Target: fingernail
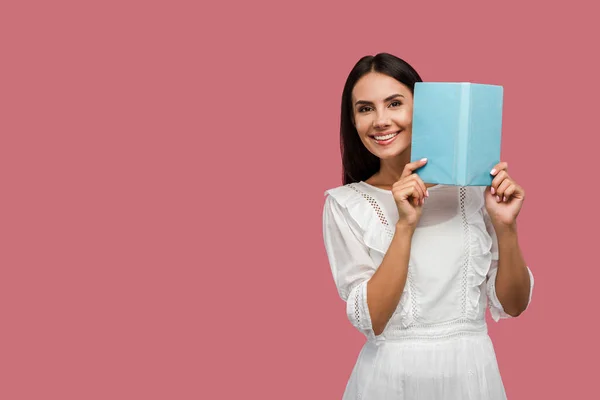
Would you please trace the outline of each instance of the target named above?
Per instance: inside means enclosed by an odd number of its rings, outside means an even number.
[[[508,201],[507,200],[507,198],[505,195],[503,198],[504,202]]]
[[[496,196],[497,202],[500,202],[501,200],[499,196]]]
[[[496,173],[496,169],[495,168],[491,170],[490,174],[494,175]]]
[[[429,193],[427,189],[426,192],[426,197],[429,197]]]
[[[492,195],[495,194],[495,190],[494,187],[491,187],[491,193]]]
[[[427,161],[427,158],[423,158],[419,161],[423,162]]]

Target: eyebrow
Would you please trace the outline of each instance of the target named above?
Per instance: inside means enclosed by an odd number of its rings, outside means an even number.
[[[384,101],[385,102],[389,101],[397,97],[403,97],[404,99],[404,96],[400,94],[394,94],[392,95],[387,97]],[[360,104],[369,105],[373,105],[373,103],[369,101],[362,100],[358,100],[355,104],[355,106]]]

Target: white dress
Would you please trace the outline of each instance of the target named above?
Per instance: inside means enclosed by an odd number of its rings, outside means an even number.
[[[380,264],[392,239],[398,214],[391,191],[380,189],[363,182],[357,182],[326,191],[323,219],[324,242],[334,280],[340,296],[346,303],[346,314],[353,326],[368,338],[352,371],[343,396],[343,400],[432,399],[474,399],[481,400],[506,398],[493,346],[487,332],[485,313],[488,304],[493,319],[509,318],[496,295],[494,286],[497,269],[498,252],[496,236],[484,203],[484,187],[462,187],[439,185],[429,188],[430,197],[426,199],[422,215],[413,237],[407,279],[398,307],[381,335],[374,335],[367,304],[367,282]],[[533,277],[529,270],[531,284],[533,290]]]

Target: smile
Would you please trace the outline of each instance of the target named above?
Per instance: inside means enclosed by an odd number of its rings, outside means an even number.
[[[377,143],[381,145],[386,145],[390,143],[394,140],[396,136],[398,136],[401,131],[396,131],[398,132],[394,132],[382,135],[372,135],[371,138]]]

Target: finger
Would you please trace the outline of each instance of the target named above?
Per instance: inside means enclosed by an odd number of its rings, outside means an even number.
[[[414,181],[415,188],[418,192],[420,196],[420,198],[422,202],[422,204],[427,196],[427,190],[424,183],[418,175],[416,175],[416,177]]]
[[[405,183],[401,188],[405,191],[410,192],[410,196],[418,198],[419,200],[424,199],[425,195],[425,191],[421,188],[421,186],[417,180],[406,181]]]
[[[513,181],[511,186],[506,190],[504,195],[507,199],[507,200],[511,198],[512,197],[516,198],[523,199],[525,198],[525,194],[523,188]]]
[[[398,198],[402,201],[406,201],[416,207],[421,201],[421,197],[414,185],[409,185],[405,184],[404,186],[393,189],[394,197]]]
[[[506,179],[511,179],[506,171],[502,170],[496,176],[492,181],[491,188],[491,193],[493,194],[497,194],[498,189],[502,182]]]
[[[417,174],[413,174],[415,177],[416,182],[418,183],[425,198],[429,197],[429,193],[427,188],[424,182],[421,177]]]
[[[490,172],[491,175],[496,176],[499,172],[504,170],[507,171],[508,169],[508,164],[505,162],[501,162],[497,164],[496,164]]]
[[[405,181],[397,182],[397,185],[393,186],[392,191],[394,193],[394,197],[398,198],[402,201],[407,201],[412,205],[416,207],[420,200],[418,194],[415,194],[414,186],[413,186],[411,181]]]
[[[417,174],[419,173],[415,173],[406,178],[406,181],[412,181],[416,182],[419,186],[425,198],[430,196],[429,195],[426,185],[420,176]]]
[[[400,178],[401,179],[405,178],[413,173],[414,171],[423,166],[427,163],[427,159],[423,157],[423,159],[410,163],[406,164],[403,170],[402,174]]]
[[[498,202],[502,201],[502,200],[506,201],[505,198],[505,192],[510,186],[514,184],[511,179],[506,179],[502,181],[497,190],[497,194],[496,198]]]
[[[424,193],[420,187],[420,186],[416,180],[411,180],[409,181],[405,181],[403,185],[401,185],[398,189],[401,194],[401,198],[406,199],[410,197],[417,199],[420,203],[424,197]]]
[[[515,193],[517,190],[517,185],[513,183],[504,191],[503,200],[505,202],[506,202],[511,199],[511,198]]]

